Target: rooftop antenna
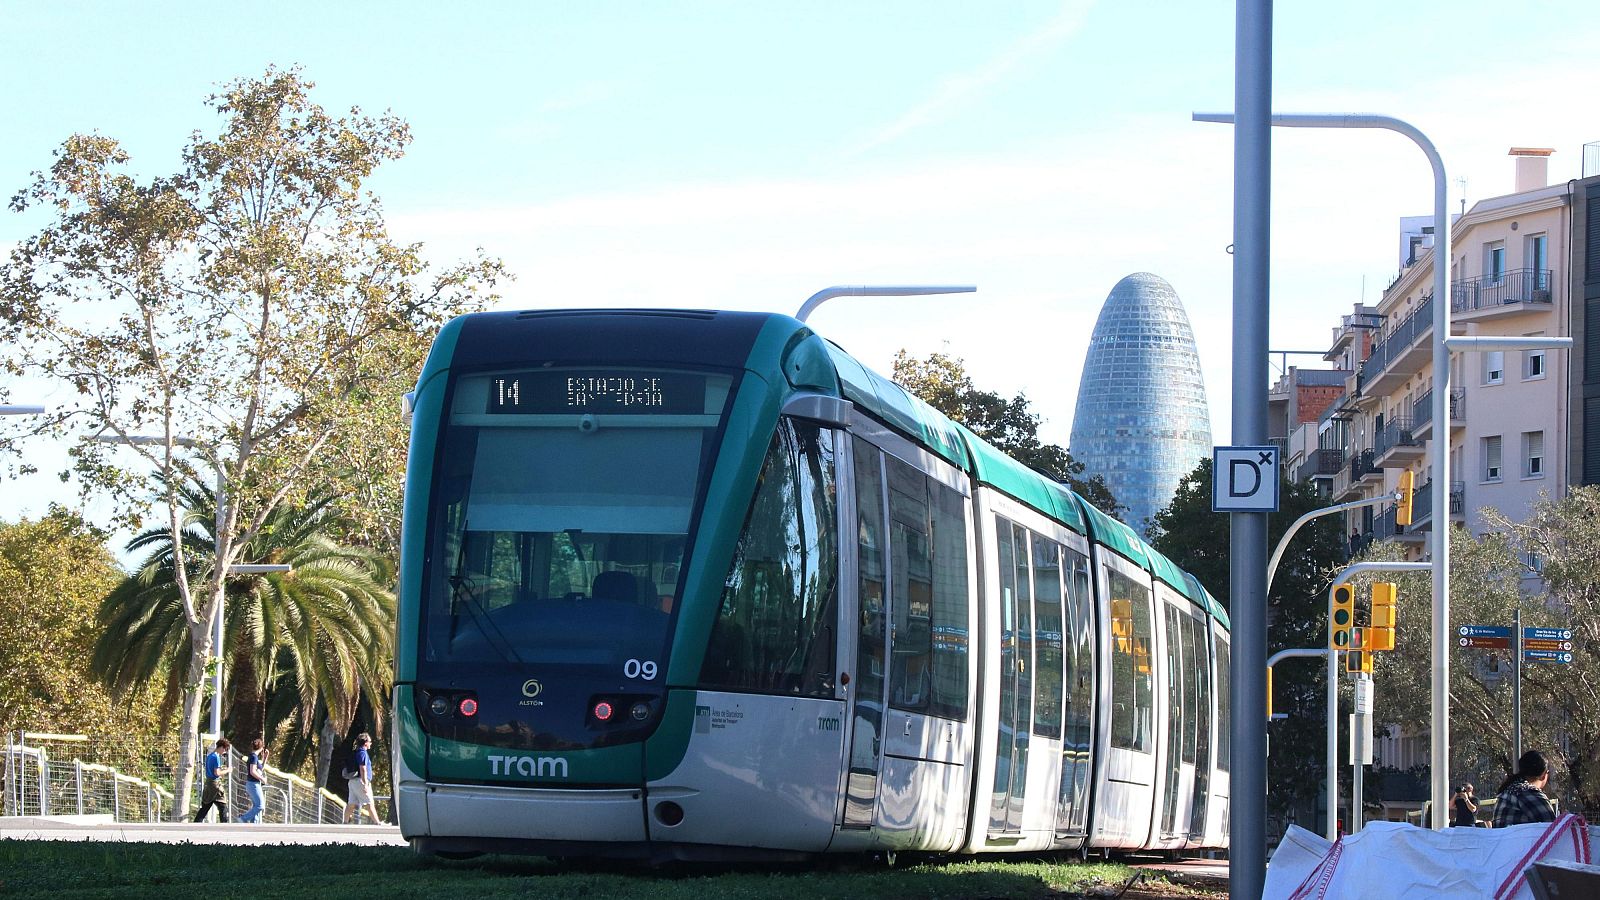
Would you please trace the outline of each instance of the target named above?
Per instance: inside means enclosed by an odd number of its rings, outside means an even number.
[[[1461,216],[1465,214],[1467,180],[1465,176],[1460,176],[1454,179],[1460,194]]]

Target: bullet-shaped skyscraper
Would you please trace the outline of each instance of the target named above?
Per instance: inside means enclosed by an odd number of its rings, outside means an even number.
[[[1129,507],[1120,517],[1141,532],[1147,519],[1170,501],[1180,480],[1212,451],[1206,394],[1193,332],[1182,304],[1171,285],[1156,275],[1141,272],[1124,277],[1110,292],[1097,319],[1085,360],[1074,416],[1069,448],[1074,458],[1086,466],[1085,476],[1102,475],[1118,502]]]

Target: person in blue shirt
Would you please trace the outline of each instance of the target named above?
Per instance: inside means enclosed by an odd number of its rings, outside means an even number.
[[[251,801],[251,807],[239,818],[242,823],[259,823],[264,807],[263,791],[265,778],[264,767],[268,753],[262,738],[257,738],[252,741],[251,749],[246,762],[247,767],[245,788]]]
[[[224,823],[228,822],[228,808],[227,797],[219,779],[230,771],[225,763],[232,744],[225,738],[218,738],[214,750],[205,757],[204,764],[205,776],[200,808],[192,820],[197,823],[202,822],[211,808],[215,806],[218,812],[218,821]]]
[[[372,740],[369,734],[361,733],[356,738],[352,758],[344,773],[348,786],[348,798],[344,813],[343,822],[348,823],[353,819],[359,825],[363,805],[369,811],[374,824],[381,824],[371,789],[372,768],[369,750]]]

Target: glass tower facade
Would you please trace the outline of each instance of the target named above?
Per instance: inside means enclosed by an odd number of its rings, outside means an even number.
[[[1121,280],[1110,292],[1096,323],[1085,360],[1070,438],[1070,453],[1086,467],[1085,477],[1103,476],[1118,502],[1127,506],[1120,518],[1142,532],[1148,519],[1171,500],[1181,479],[1212,451],[1206,394],[1192,328],[1175,290],[1163,279],[1150,273],[1135,273]]]

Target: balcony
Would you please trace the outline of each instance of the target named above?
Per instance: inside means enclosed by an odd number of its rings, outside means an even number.
[[[1423,441],[1415,436],[1410,419],[1396,418],[1386,423],[1382,429],[1377,432],[1374,438],[1373,463],[1376,468],[1403,468],[1423,455]]]
[[[1368,479],[1381,477],[1381,471],[1373,465],[1374,454],[1371,449],[1352,451],[1348,464],[1348,477],[1351,485],[1358,485]]]
[[[1411,533],[1416,533],[1431,529],[1432,505],[1432,480],[1416,486],[1413,495],[1413,524],[1410,528]],[[1451,482],[1449,494],[1450,517],[1454,521],[1464,521],[1464,496],[1465,482]]]
[[[1462,319],[1473,320],[1499,315],[1553,309],[1553,271],[1545,269],[1517,269],[1504,272],[1497,276],[1483,276],[1460,280],[1451,285],[1451,311]]]
[[[1394,540],[1407,543],[1416,543],[1424,539],[1424,535],[1415,529],[1397,524],[1397,511],[1394,503],[1383,508],[1382,512],[1374,518],[1373,527],[1373,535],[1376,540]]]
[[[1426,441],[1431,435],[1433,425],[1432,414],[1432,388],[1420,396],[1413,406],[1413,435],[1420,441]],[[1464,406],[1465,388],[1451,389],[1448,415],[1452,433],[1465,427]]]
[[[1302,464],[1295,470],[1295,481],[1304,481],[1314,479],[1322,479],[1331,480],[1342,468],[1344,460],[1343,450],[1339,448],[1322,448],[1310,452]]]
[[[1403,384],[1409,377],[1419,371],[1422,365],[1431,358],[1432,349],[1430,344],[1421,340],[1426,335],[1431,334],[1433,298],[1429,298],[1418,305],[1404,320],[1373,346],[1371,354],[1361,366],[1358,383],[1362,385],[1361,391],[1370,396],[1382,396]]]

